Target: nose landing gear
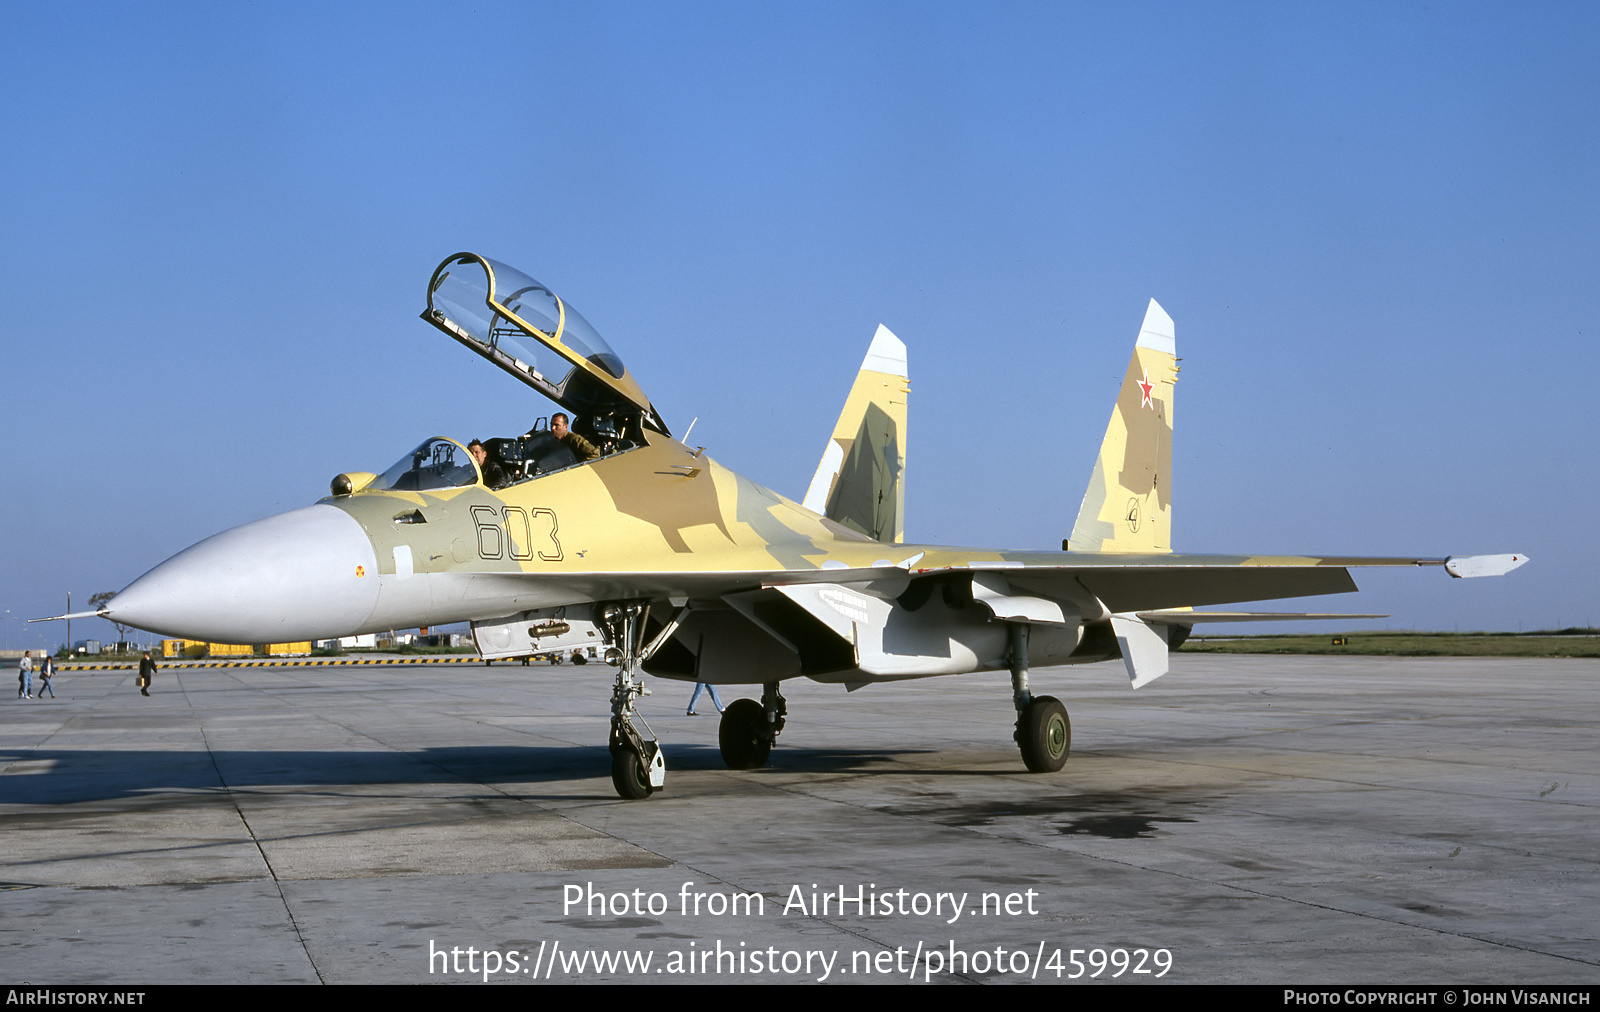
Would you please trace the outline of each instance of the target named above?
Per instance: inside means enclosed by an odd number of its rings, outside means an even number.
[[[664,786],[665,768],[659,740],[634,708],[634,699],[650,693],[625,665],[619,668],[612,696],[612,721],[610,735],[611,771],[614,788],[620,797],[629,800],[640,800],[648,797],[657,789]],[[635,716],[651,736],[647,740],[632,723]]]
[[[664,786],[665,767],[661,744],[635,707],[637,698],[651,694],[637,676],[641,666],[676,630],[690,610],[685,605],[648,645],[642,644],[649,607],[637,602],[624,602],[605,606],[602,612],[603,624],[620,656],[611,702],[612,718],[609,739],[612,781],[618,796],[628,800],[642,800]],[[633,724],[636,718],[649,738]]]

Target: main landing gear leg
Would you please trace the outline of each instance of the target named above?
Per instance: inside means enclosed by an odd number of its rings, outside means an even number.
[[[765,683],[761,702],[746,698],[734,701],[724,711],[719,728],[719,746],[725,763],[731,770],[754,769],[765,765],[773,745],[786,724],[787,706],[777,681]]]
[[[1024,623],[1009,623],[1009,649],[1014,705],[1018,715],[1014,737],[1018,744],[1026,767],[1031,772],[1056,772],[1065,764],[1070,748],[1070,720],[1065,707],[1054,697],[1044,696],[1032,697],[1029,686],[1028,647],[1029,626]]]

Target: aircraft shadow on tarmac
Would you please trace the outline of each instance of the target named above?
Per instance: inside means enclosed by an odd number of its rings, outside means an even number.
[[[534,784],[593,779],[603,747],[568,745],[564,746],[458,746],[411,751],[227,750],[205,751],[0,749],[0,765],[23,764],[5,777],[5,801],[12,804],[61,805],[189,792],[199,801],[225,787],[231,791],[290,788],[337,793],[339,788],[379,785],[461,785],[463,799],[475,796],[472,785]],[[897,757],[929,753],[930,749],[792,749],[777,750],[766,772],[831,773],[973,774],[970,770],[917,769],[894,762]],[[727,770],[715,745],[675,745],[666,749],[669,767],[682,772]]]
[[[6,802],[22,805],[53,805],[128,800],[170,809],[213,803],[220,793],[281,792],[285,795],[374,797],[359,789],[376,785],[441,787],[457,801],[612,799],[604,787],[592,793],[535,794],[527,790],[480,790],[479,785],[535,785],[595,779],[597,747],[571,746],[459,746],[413,751],[172,751],[0,749],[0,764],[26,764],[6,777]],[[1177,787],[1113,792],[1061,792],[1004,799],[932,789],[878,811],[956,827],[981,827],[1014,822],[1043,822],[1053,834],[1114,839],[1151,838],[1163,824],[1190,823],[1221,798],[1213,792]],[[740,777],[771,773],[899,775],[925,782],[927,777],[1017,777],[1017,770],[905,764],[904,757],[936,753],[933,749],[825,749],[791,748],[774,752],[771,766]],[[682,773],[726,771],[717,747],[707,745],[668,746],[668,764]]]

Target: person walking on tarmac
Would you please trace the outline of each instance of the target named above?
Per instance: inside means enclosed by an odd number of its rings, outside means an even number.
[[[150,652],[144,652],[140,661],[137,681],[142,695],[149,696],[149,688],[158,667],[151,657]]]
[[[711,699],[718,712],[722,713],[725,709],[718,695],[715,685],[709,683],[697,682],[689,701],[686,716],[698,716],[695,707],[703,692],[709,690]]]
[[[51,680],[55,672],[55,665],[52,657],[47,652],[42,658],[38,667],[40,682],[37,697],[42,700],[48,690],[52,699],[56,698],[52,685]]]

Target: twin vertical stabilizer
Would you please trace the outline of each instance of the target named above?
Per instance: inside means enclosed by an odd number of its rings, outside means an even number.
[[[886,327],[879,325],[803,501],[804,507],[879,541],[898,544],[904,541],[904,476],[909,385],[906,346]]]
[[[1071,551],[1133,553],[1171,553],[1171,473],[1173,422],[1173,392],[1179,368],[1175,354],[1175,326],[1169,315],[1152,298],[1148,309],[1069,541]]]

